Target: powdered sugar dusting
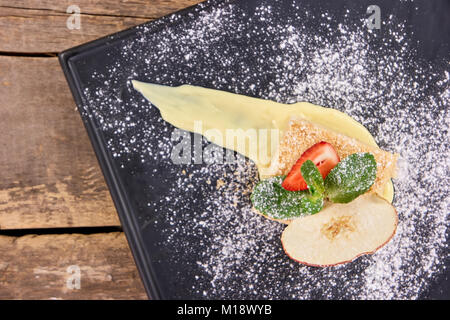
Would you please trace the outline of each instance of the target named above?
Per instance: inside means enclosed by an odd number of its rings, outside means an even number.
[[[159,244],[167,252],[160,266],[169,264],[184,269],[183,274],[178,271],[171,293],[173,297],[231,298],[352,299],[418,299],[445,269],[449,196],[449,98],[449,60],[440,60],[431,65],[420,59],[414,49],[407,23],[391,14],[383,20],[381,30],[368,30],[362,18],[355,19],[355,11],[345,9],[343,18],[325,10],[318,12],[293,1],[288,10],[275,4],[243,9],[244,4],[226,1],[201,5],[187,16],[173,15],[157,23],[138,27],[138,37],[123,40],[114,53],[121,58],[89,75],[92,85],[84,88],[86,115],[94,118],[104,135],[108,149],[123,171],[142,181],[144,199],[139,200],[138,220],[143,228],[160,228],[162,234]],[[352,263],[331,268],[310,268],[292,261],[284,254],[280,241],[283,225],[266,219],[252,211],[249,196],[258,179],[255,165],[243,159],[240,164],[174,165],[170,162],[170,153],[175,142],[171,140],[172,127],[161,119],[157,109],[135,92],[127,81],[132,79],[169,85],[189,83],[287,103],[306,101],[344,111],[366,126],[383,149],[400,154],[398,177],[394,180],[395,192],[394,204],[399,214],[399,225],[395,237],[374,255],[361,257]],[[210,145],[203,139],[203,146]]]

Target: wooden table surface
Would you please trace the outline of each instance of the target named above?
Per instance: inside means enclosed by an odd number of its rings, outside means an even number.
[[[200,2],[199,0],[0,0],[0,299],[143,299],[147,298],[99,166],[57,59],[58,52],[83,43],[165,15]],[[80,10],[80,29],[68,29],[67,20],[73,16],[66,12],[70,5],[76,5]]]

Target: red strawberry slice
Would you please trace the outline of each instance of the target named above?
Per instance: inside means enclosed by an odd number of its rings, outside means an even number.
[[[332,145],[326,142],[321,141],[308,149],[304,152],[294,165],[282,183],[283,188],[290,191],[294,191],[307,190],[308,188],[306,183],[301,174],[301,167],[304,162],[308,160],[313,161],[324,179],[332,169],[336,166],[340,159],[336,151]]]

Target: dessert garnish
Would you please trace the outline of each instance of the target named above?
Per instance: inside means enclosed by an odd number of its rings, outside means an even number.
[[[251,196],[251,200],[255,209],[268,218],[289,224],[282,234],[281,241],[286,254],[292,259],[309,266],[324,267],[350,262],[361,255],[374,253],[393,237],[398,223],[397,213],[393,206],[374,192],[368,193],[377,178],[377,165],[374,155],[369,152],[359,152],[348,155],[340,161],[337,153],[331,144],[321,141],[306,150],[295,163],[287,176],[277,176],[260,181],[255,187]]]
[[[274,219],[291,219],[296,217],[318,213],[323,207],[326,200],[336,203],[348,203],[369,190],[375,181],[377,169],[376,161],[373,155],[369,153],[355,153],[338,162],[334,161],[337,156],[332,146],[325,142],[320,142],[306,150],[292,168],[287,177],[279,176],[260,181],[254,188],[251,198],[254,208],[264,215]],[[301,184],[306,183],[306,190],[291,191],[292,186]],[[312,157],[318,161],[319,167],[310,159],[303,160],[311,154],[317,155]],[[319,152],[310,152],[319,149],[326,150],[327,156],[321,157]],[[288,185],[288,190],[283,186]],[[284,183],[288,180],[288,184]]]
[[[339,156],[334,148],[330,143],[322,141],[314,145],[305,151],[294,165],[282,184],[283,188],[290,191],[295,191],[306,190],[308,187],[306,182],[303,178],[301,172],[301,167],[305,161],[310,160],[316,165],[324,179],[340,160]]]

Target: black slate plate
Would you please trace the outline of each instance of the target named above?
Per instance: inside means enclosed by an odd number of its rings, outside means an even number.
[[[59,58],[104,174],[148,295],[156,299],[267,299],[295,299],[448,298],[447,243],[448,166],[444,155],[448,148],[448,113],[449,9],[447,1],[377,1],[381,14],[381,28],[369,30],[365,22],[372,1],[287,1],[242,0],[238,1],[209,1],[166,17],[63,52]],[[130,87],[131,79],[175,86],[186,83],[289,103],[302,100],[342,110],[364,123],[382,147],[401,154],[408,164],[395,182],[396,196],[394,204],[399,212],[400,224],[396,237],[378,253],[336,268],[319,269],[302,266],[286,258],[279,241],[283,226],[251,213],[248,192],[258,180],[255,165],[197,164],[174,165],[170,160],[170,152],[177,141],[170,140],[175,128],[163,121],[157,109]],[[212,145],[203,139],[202,148]],[[189,134],[193,142],[200,136]]]

